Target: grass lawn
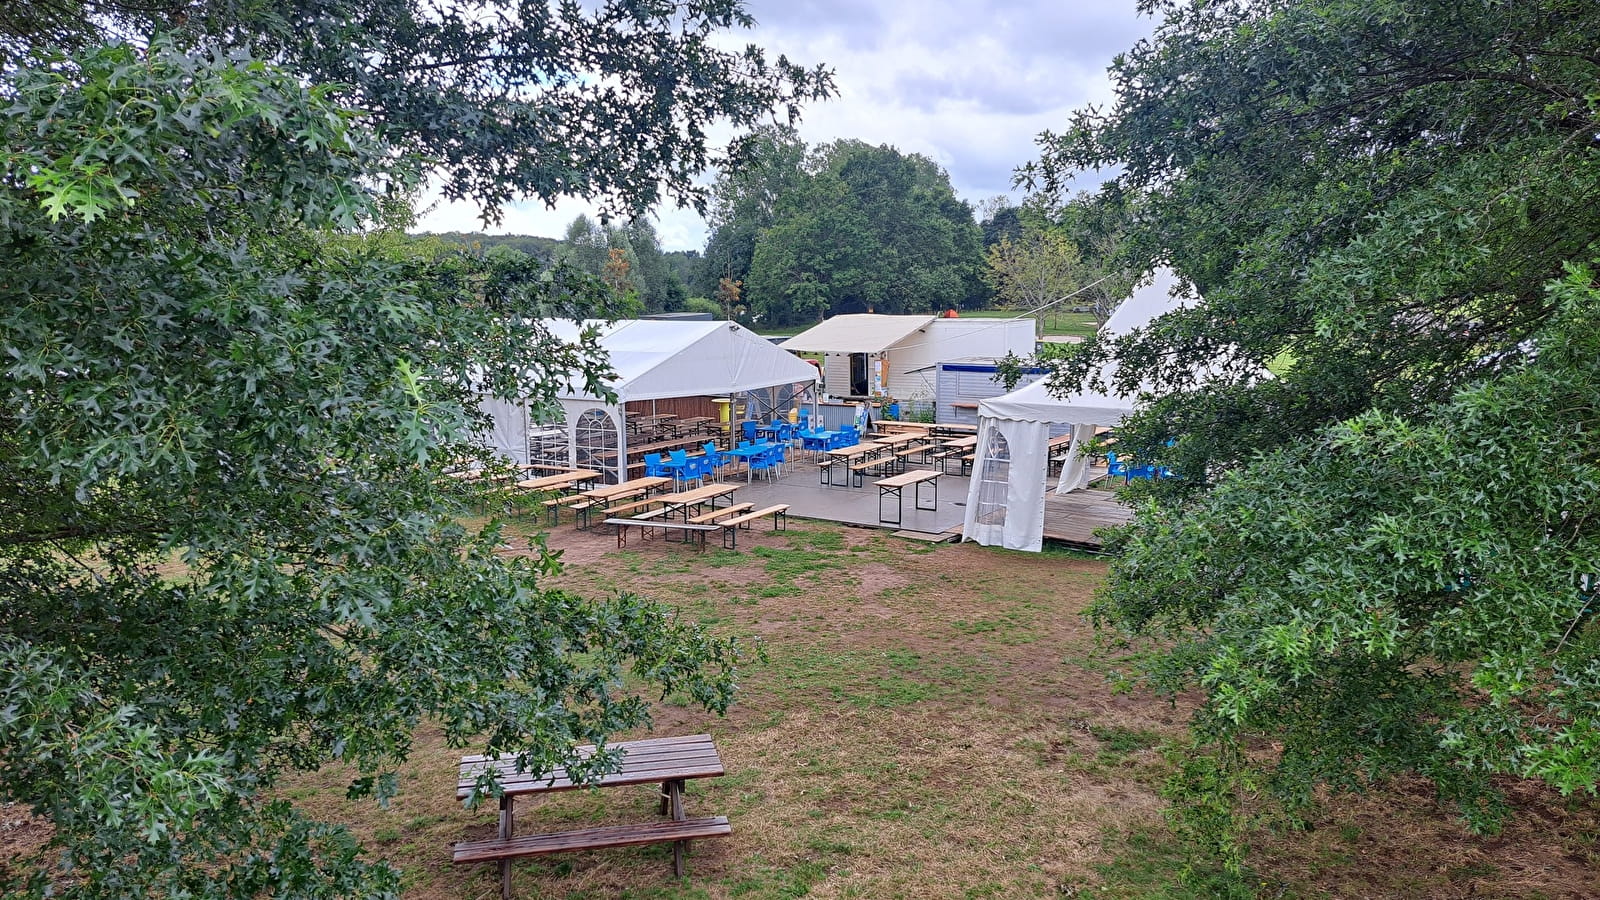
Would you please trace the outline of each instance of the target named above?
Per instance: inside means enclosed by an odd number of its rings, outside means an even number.
[[[1077,313],[1066,310],[1047,310],[1043,333],[1047,336],[1065,336],[1088,337],[1096,332],[1097,326],[1093,316],[1086,313]],[[1014,318],[1019,314],[1019,310],[997,309],[989,310],[967,310],[960,313],[963,318],[988,318],[1005,319]]]
[[[876,531],[796,521],[787,533],[754,530],[738,551],[695,554],[674,543],[618,552],[612,538],[560,528],[550,538],[568,564],[561,583],[590,593],[625,588],[674,603],[686,615],[765,647],[767,659],[747,666],[740,701],[725,719],[711,716],[669,697],[656,705],[654,735],[713,733],[729,774],[689,786],[689,814],[729,816],[734,835],[695,844],[687,880],[672,878],[669,845],[567,854],[517,863],[514,882],[518,898],[908,898],[1211,897],[1226,894],[1271,897],[1598,897],[1595,809],[1529,796],[1529,813],[1500,837],[1470,838],[1420,788],[1332,802],[1306,832],[1262,836],[1247,886],[1178,882],[1184,859],[1163,826],[1158,788],[1169,767],[1160,745],[1181,735],[1187,706],[1113,690],[1105,677],[1113,665],[1078,614],[1106,574],[1104,562],[1067,553],[1022,554],[962,545],[919,545]],[[452,798],[458,757],[426,728],[402,777],[402,794],[387,810],[343,800],[345,773],[330,771],[298,779],[287,791],[315,814],[351,824],[372,850],[404,868],[410,898],[498,897],[494,867],[451,865],[452,842],[493,834],[494,809],[463,810]],[[518,831],[560,829],[654,817],[654,790],[644,787],[568,793],[518,804]]]

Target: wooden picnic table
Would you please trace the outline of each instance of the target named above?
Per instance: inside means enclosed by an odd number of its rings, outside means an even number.
[[[602,486],[582,492],[581,496],[603,502],[619,497],[641,492],[647,493],[654,489],[671,483],[672,479],[659,476],[647,476],[621,482],[617,484]]]
[[[531,470],[547,472],[552,474],[564,472],[581,471],[580,467],[563,464],[526,463],[524,464],[519,464],[518,468],[526,470]]]
[[[864,457],[869,458],[889,448],[887,445],[871,441],[865,441],[850,446],[830,449],[823,452],[829,457],[830,464],[827,470],[829,486],[833,486],[832,470],[842,464],[846,467],[846,477],[845,486],[849,486],[850,477],[848,467],[857,457]]]
[[[684,491],[660,495],[656,499],[669,507],[689,509],[708,503],[714,506],[717,499],[731,496],[737,489],[736,484],[714,483]]]
[[[607,748],[622,753],[618,770],[587,784],[574,781],[563,767],[537,774],[518,771],[516,756],[468,756],[461,758],[456,798],[471,803],[488,796],[479,778],[492,772],[501,785],[499,822],[495,839],[456,843],[453,855],[454,863],[499,861],[502,898],[511,898],[511,860],[518,857],[573,850],[674,842],[674,874],[685,875],[684,859],[689,839],[727,835],[732,832],[726,816],[688,818],[684,804],[684,789],[687,779],[723,776],[725,769],[712,737],[700,734],[614,743]],[[661,792],[660,812],[670,818],[649,823],[604,826],[541,834],[514,835],[514,811],[516,799],[541,793],[571,790],[591,785],[602,788],[659,783]],[[577,747],[577,756],[587,760],[599,752],[593,744]]]
[[[944,442],[944,446],[951,449],[974,449],[978,440],[976,436],[968,436],[951,439]]]
[[[517,482],[516,487],[527,491],[560,490],[568,488],[584,482],[591,482],[597,480],[600,476],[600,472],[584,469],[579,469]]]
[[[924,423],[893,420],[880,420],[876,421],[876,427],[881,431],[906,432],[924,434],[931,430],[934,426],[928,423]]]
[[[626,547],[628,528],[638,527],[642,535],[648,540],[648,528],[657,527],[668,533],[674,530],[683,532],[685,541],[696,540],[704,551],[706,534],[722,527],[691,522],[692,513],[707,504],[715,508],[716,500],[722,497],[731,497],[737,489],[736,484],[719,484],[706,485],[686,491],[658,495],[648,500],[659,508],[643,513],[634,513],[627,517],[609,517],[605,522],[616,529],[616,541],[619,549]],[[683,522],[669,521],[672,512],[683,510]]]
[[[883,445],[896,446],[914,441],[921,440],[925,435],[914,432],[906,431],[888,435],[875,439],[875,442]]]
[[[880,523],[898,525],[903,523],[903,488],[912,485],[914,493],[914,509],[928,511],[937,511],[937,480],[942,473],[935,470],[912,470],[904,473],[875,481],[874,484],[880,489]],[[933,501],[931,506],[925,507],[920,505],[920,490],[923,484],[931,484],[933,489]],[[890,496],[895,498],[896,516],[892,521],[883,514],[884,500]]]

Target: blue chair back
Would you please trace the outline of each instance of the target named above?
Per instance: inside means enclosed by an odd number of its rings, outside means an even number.
[[[756,422],[747,420],[741,423],[741,431],[743,438],[747,441],[754,441],[756,437],[757,426]]]
[[[675,465],[682,466],[687,464],[687,452],[683,449],[669,450],[669,455],[671,460]]]
[[[666,469],[659,453],[648,453],[644,455],[645,469],[645,475],[648,477],[658,477],[667,475]]]

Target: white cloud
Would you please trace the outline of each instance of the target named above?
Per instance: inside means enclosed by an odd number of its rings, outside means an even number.
[[[759,24],[754,30],[725,35],[725,47],[754,43],[803,64],[825,63],[835,71],[840,97],[807,108],[799,132],[811,144],[848,137],[925,155],[947,168],[957,193],[974,204],[997,193],[1010,193],[1011,171],[1035,157],[1034,139],[1040,131],[1064,127],[1072,110],[1090,104],[1107,105],[1114,97],[1105,71],[1113,57],[1153,30],[1154,22],[1136,17],[1133,1],[1079,3],[1015,0],[978,3],[971,0],[879,0],[870,4],[844,0],[751,0],[748,8]],[[594,212],[586,203],[568,199],[549,212],[540,203],[512,205],[498,231],[559,237],[575,214]],[[658,210],[658,229],[665,249],[701,249],[706,235],[704,223],[691,210]],[[477,230],[476,210],[451,203],[422,218],[422,230]]]

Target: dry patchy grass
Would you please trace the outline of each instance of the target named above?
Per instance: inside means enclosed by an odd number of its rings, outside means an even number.
[[[1103,562],[1061,554],[1017,554],[965,545],[925,546],[873,531],[796,522],[787,534],[758,531],[735,553],[714,550],[702,556],[670,543],[617,552],[610,538],[561,528],[551,537],[569,565],[561,583],[587,592],[627,589],[667,601],[721,632],[764,642],[768,659],[745,670],[740,703],[723,719],[667,700],[656,707],[654,734],[713,733],[730,774],[690,786],[690,814],[728,814],[733,837],[696,843],[687,880],[674,880],[667,846],[581,853],[517,863],[516,888],[519,898],[758,898],[1208,897],[1221,887],[1176,883],[1183,861],[1162,827],[1157,789],[1168,768],[1158,744],[1180,734],[1187,710],[1150,697],[1114,692],[1104,676],[1109,666],[1079,614],[1104,575]],[[1530,788],[1528,815],[1502,837],[1469,838],[1420,791],[1333,801],[1310,832],[1262,837],[1252,883],[1264,897],[1600,897],[1594,874],[1597,821],[1593,808],[1566,808]],[[300,779],[289,792],[316,814],[351,824],[376,852],[405,869],[411,898],[496,897],[492,866],[453,867],[450,844],[491,833],[494,810],[465,811],[453,801],[456,753],[425,728],[402,778],[403,794],[385,811],[343,801],[341,772]],[[651,789],[579,792],[519,803],[519,830],[646,820],[655,813]]]

